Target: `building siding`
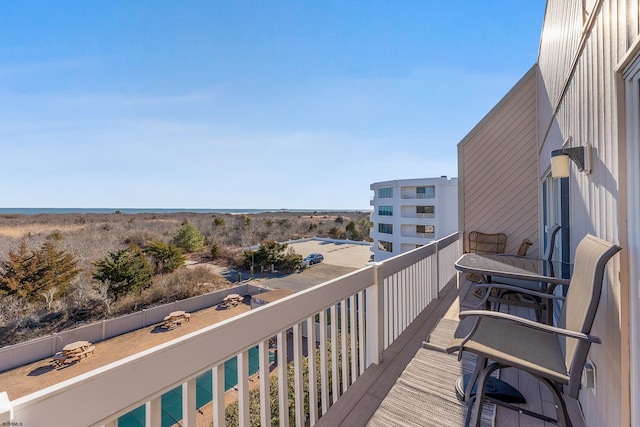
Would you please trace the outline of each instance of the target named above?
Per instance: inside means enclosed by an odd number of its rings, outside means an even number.
[[[618,116],[614,69],[639,34],[638,0],[606,0],[593,2],[595,7],[583,20],[582,1],[548,0],[539,51],[540,86],[549,103],[548,114],[539,116],[539,144],[540,148],[539,171],[541,175],[549,167],[549,152],[560,147],[563,140],[569,136],[573,138],[572,147],[589,143],[593,145],[593,172],[588,176],[572,168],[570,179],[570,221],[572,254],[579,240],[588,232],[609,241],[620,243],[620,234],[618,204],[621,178],[618,174]],[[622,324],[628,311],[621,301],[620,262],[617,256],[609,265],[606,284],[592,334],[603,337],[603,345],[593,345],[590,356],[597,368],[597,391],[583,390],[580,394],[580,400],[587,425],[629,425],[628,366],[624,366],[624,352],[628,345],[621,336]]]
[[[540,246],[538,237],[540,225],[538,203],[536,108],[536,70],[534,66],[521,80],[481,122],[459,143],[458,150],[462,160],[459,177],[463,182],[460,188],[463,193],[462,220],[461,228],[467,233],[474,230],[489,233],[503,232],[507,235],[507,253],[516,253],[520,242],[524,239],[532,240],[533,244],[528,253],[539,254]]]

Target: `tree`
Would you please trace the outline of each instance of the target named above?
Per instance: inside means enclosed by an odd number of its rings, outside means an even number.
[[[26,242],[22,241],[17,252],[10,251],[6,260],[0,264],[0,295],[13,295],[33,302],[46,294],[46,301],[50,306],[54,297],[65,292],[80,271],[77,267],[78,262],[72,254],[58,247],[58,242],[54,240],[46,240],[38,250],[29,252]]]
[[[143,251],[150,259],[155,274],[160,274],[173,272],[184,264],[185,258],[180,249],[176,246],[172,244],[167,244],[161,241],[155,241],[143,249]]]
[[[219,244],[215,242],[211,245],[210,254],[213,259],[217,259],[221,256],[221,252],[222,252]]]
[[[356,224],[354,221],[350,221],[346,226],[345,229],[347,238],[348,238],[352,240],[358,240],[359,234],[356,228]]]
[[[343,239],[347,236],[346,235],[345,231],[338,227],[331,227],[328,232],[328,236],[335,239]]]
[[[287,251],[288,244],[284,243],[279,243],[273,240],[262,242],[256,251],[244,251],[244,267],[248,269],[252,265],[267,268],[273,267],[279,270],[291,271],[300,266],[302,260],[302,256],[294,252],[292,248]]]
[[[136,246],[129,246],[129,248],[109,253],[107,257],[95,263],[96,270],[93,276],[94,279],[105,283],[109,282],[109,293],[117,300],[119,296],[134,291],[140,291],[150,286],[152,282],[153,269],[142,250]]]
[[[370,235],[370,230],[372,226],[372,225],[371,221],[367,218],[366,217],[362,217],[358,222],[358,228],[364,240],[365,239]]]
[[[182,249],[188,253],[196,252],[204,248],[205,237],[196,226],[186,221],[185,221],[175,236],[173,242],[177,247]]]

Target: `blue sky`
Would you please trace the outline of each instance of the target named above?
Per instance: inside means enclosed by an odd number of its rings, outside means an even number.
[[[0,2],[0,207],[369,209],[370,183],[388,180],[457,175],[457,144],[536,61],[545,4],[544,0],[438,1],[301,1],[34,1]]]

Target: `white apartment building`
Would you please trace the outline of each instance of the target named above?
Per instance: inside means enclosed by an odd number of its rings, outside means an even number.
[[[370,188],[374,193],[371,203],[373,210],[371,217],[373,225],[370,235],[374,242],[373,245],[374,261],[381,261],[411,250],[457,231],[458,205],[458,179],[443,176],[436,178],[408,179],[380,182],[371,184]]]

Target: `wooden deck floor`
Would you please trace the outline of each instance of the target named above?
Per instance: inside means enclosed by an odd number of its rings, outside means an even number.
[[[462,279],[459,290],[455,279],[444,288],[436,302],[431,304],[383,354],[383,362],[368,369],[358,380],[318,422],[317,426],[364,426],[376,411],[401,374],[422,346],[425,340],[442,319],[459,320],[458,315],[462,308],[476,308],[475,305],[481,301],[470,293],[471,283]],[[521,391],[527,400],[527,404],[521,407],[534,411],[541,412],[555,419],[555,408],[550,392],[533,377],[513,369],[503,369],[500,373],[500,377]],[[519,413],[498,407],[495,424],[496,427],[533,427],[553,425]],[[572,419],[581,418],[577,402],[568,402]],[[521,307],[508,308],[514,314],[530,317],[529,313]]]

